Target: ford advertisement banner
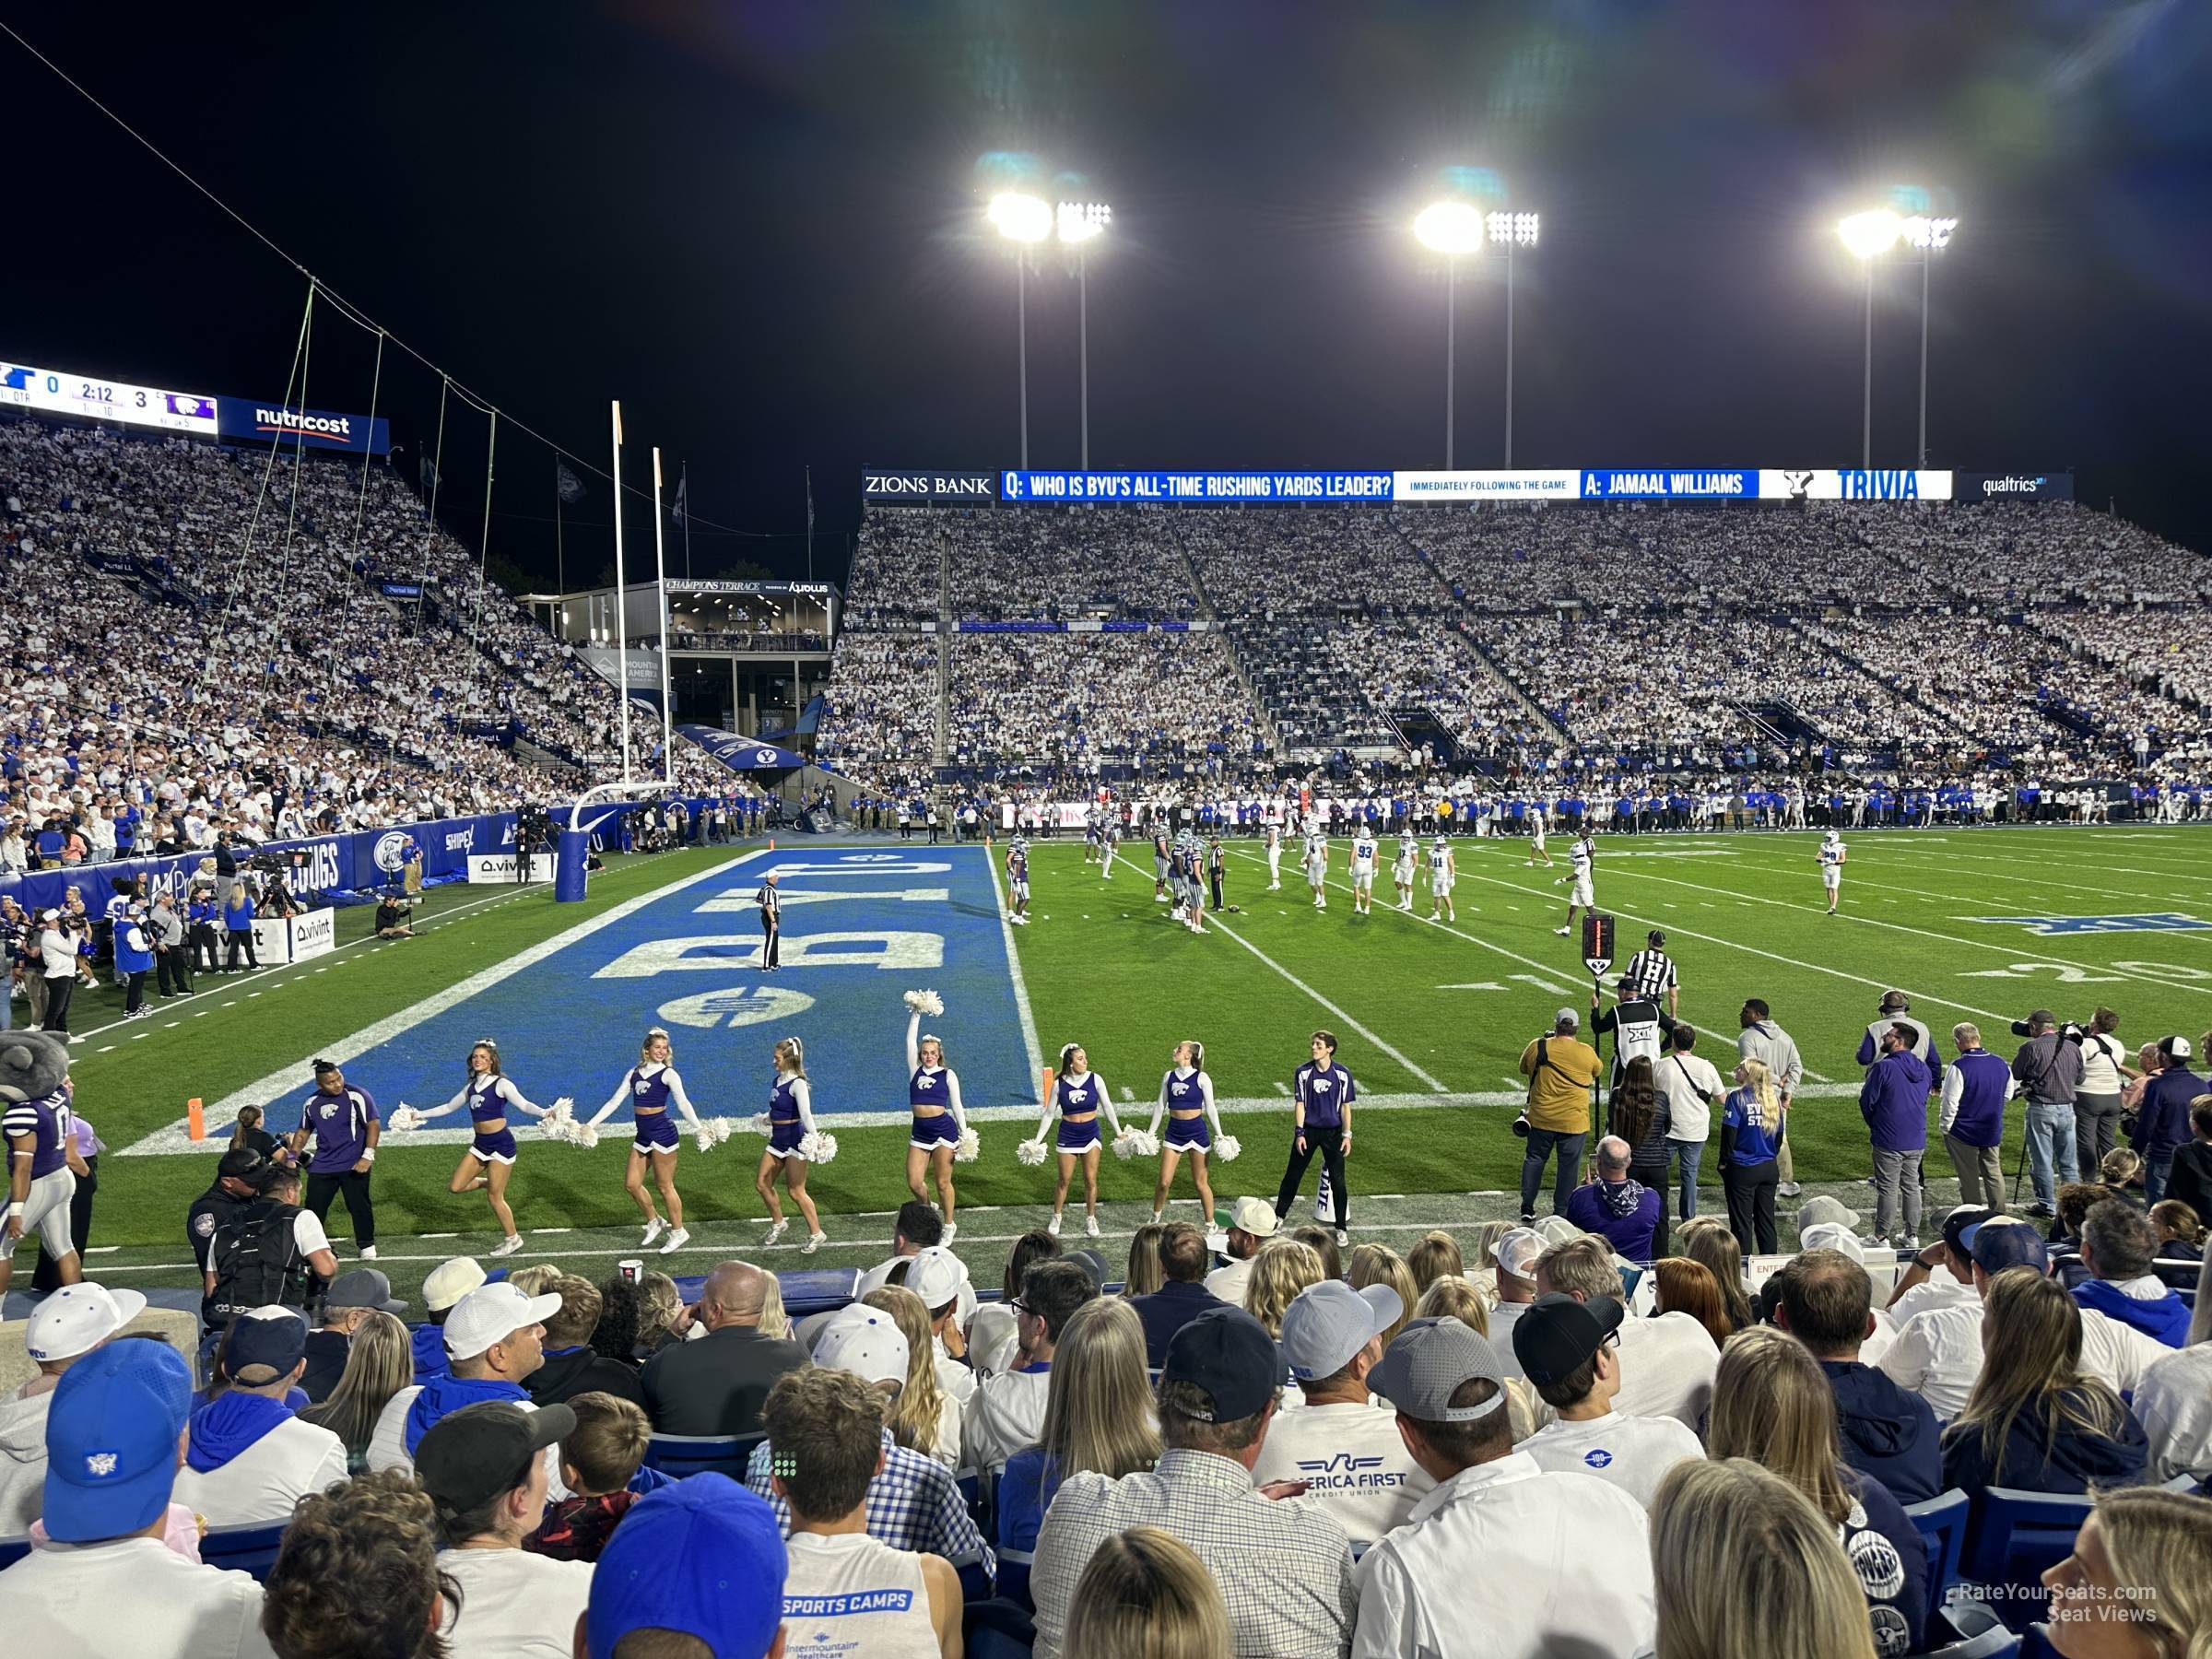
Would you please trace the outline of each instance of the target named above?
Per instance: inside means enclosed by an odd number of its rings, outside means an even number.
[[[385,455],[391,450],[386,418],[295,407],[229,397],[217,399],[220,434],[224,439],[247,441],[302,441],[307,446],[364,455]]]

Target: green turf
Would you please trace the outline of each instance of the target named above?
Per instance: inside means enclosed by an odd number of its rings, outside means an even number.
[[[1352,916],[1339,842],[1326,914],[1314,912],[1289,854],[1283,892],[1268,895],[1256,846],[1230,844],[1229,897],[1241,907],[1213,937],[1191,936],[1153,902],[1148,860],[1103,883],[1074,841],[1041,843],[1033,852],[1034,924],[1014,935],[1043,1050],[1078,1040],[1114,1089],[1147,1102],[1177,1038],[1201,1037],[1220,1095],[1253,1105],[1230,1123],[1249,1151],[1216,1174],[1220,1194],[1273,1188],[1288,1111],[1276,1105],[1316,1025],[1333,1028],[1371,1107],[1356,1111],[1355,1192],[1450,1195],[1512,1185],[1520,1156],[1506,1105],[1462,1099],[1505,1091],[1523,1046],[1562,1003],[1589,1004],[1578,941],[1552,935],[1564,912],[1565,842],[1553,841],[1558,871],[1527,868],[1524,843],[1460,841],[1456,933],[1391,912],[1387,865],[1374,916]],[[1979,1018],[1991,1047],[2010,1054],[2006,1021],[2042,1003],[2073,1016],[2109,1001],[2130,1044],[2212,1024],[2212,931],[2051,935],[1963,917],[2212,912],[2212,837],[2201,830],[2112,829],[1853,834],[1841,917],[1823,918],[1812,836],[1609,837],[1600,842],[1596,896],[1619,919],[1623,958],[1651,924],[1665,927],[1684,980],[1681,1014],[1710,1032],[1700,1052],[1727,1063],[1742,998],[1760,994],[1796,1038],[1808,1069],[1838,1084],[1856,1082],[1853,1051],[1882,988],[1900,985],[1940,1035],[1958,1018]],[[248,982],[202,981],[206,994],[151,1020],[95,1035],[76,1052],[77,1101],[113,1147],[175,1120],[187,1095],[213,1100],[593,913],[730,857],[717,848],[614,862],[581,912],[535,888],[515,898],[453,887],[430,895],[426,936],[402,945],[368,944]],[[621,1143],[591,1151],[532,1145],[512,1190],[521,1226],[579,1250],[625,1250]],[[181,1259],[182,1208],[207,1180],[206,1158],[112,1156],[103,1159],[95,1243],[124,1247],[93,1262],[104,1272]],[[379,1221],[394,1254],[485,1247],[492,1241],[482,1200],[444,1191],[457,1149],[391,1138],[377,1168]],[[823,1263],[874,1260],[903,1185],[904,1130],[841,1128],[840,1158],[812,1179],[839,1245]],[[1026,1127],[984,1124],[984,1159],[958,1171],[978,1243],[1042,1219],[1051,1176],[1013,1158]],[[687,1154],[681,1181],[702,1253],[757,1237],[756,1142],[741,1135],[708,1158]],[[1801,1180],[1842,1182],[1865,1174],[1865,1135],[1852,1100],[1806,1100],[1791,1125]],[[1124,1231],[1153,1180],[1152,1166],[1107,1155],[1100,1182]],[[341,914],[341,943],[366,931],[366,910]],[[78,1003],[112,1018],[108,992]],[[409,1234],[462,1234],[411,1248]],[[579,1050],[594,1042],[580,1006]],[[714,1103],[736,1116],[754,1103]]]

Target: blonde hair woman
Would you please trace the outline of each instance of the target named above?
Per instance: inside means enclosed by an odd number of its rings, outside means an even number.
[[[886,1285],[862,1298],[865,1303],[888,1314],[906,1341],[909,1357],[909,1374],[886,1419],[897,1443],[926,1455],[952,1470],[959,1467],[961,1418],[959,1403],[938,1384],[929,1312],[915,1294],[902,1287]]]
[[[645,1272],[638,1282],[639,1323],[636,1344],[640,1359],[647,1359],[667,1344],[684,1341],[691,1316],[672,1278],[659,1272]],[[764,1275],[772,1283],[775,1276]]]
[[[1432,1230],[1415,1243],[1407,1254],[1406,1263],[1418,1293],[1423,1293],[1441,1277],[1465,1276],[1465,1263],[1459,1245],[1450,1232]]]
[[[792,1336],[792,1324],[782,1297],[778,1275],[765,1271],[761,1276],[763,1295],[762,1309],[758,1329],[763,1337],[771,1339],[786,1339]]]
[[[2048,1492],[2080,1493],[2096,1485],[2122,1485],[2140,1477],[2147,1456],[2146,1435],[2131,1410],[2105,1384],[2081,1372],[2082,1324],[2080,1310],[2063,1286],[2029,1266],[2005,1268],[1990,1280],[1982,1320],[1983,1364],[1966,1405],[1942,1435],[1944,1485],[1973,1493],[1992,1486]]]
[[[1015,1453],[1007,1462],[999,1485],[996,1505],[999,1547],[1018,1553],[1032,1551],[1042,1516],[1059,1485],[1070,1475],[1091,1471],[1115,1478],[1153,1467],[1162,1450],[1147,1369],[1143,1324],[1133,1308],[1122,1299],[1098,1298],[1085,1303],[1067,1319],[1055,1348],[1039,1443]]]
[[[1164,1280],[1164,1272],[1159,1254],[1159,1244],[1167,1230],[1162,1223],[1149,1223],[1139,1226],[1132,1236],[1122,1298],[1130,1299],[1151,1294],[1159,1288]]]
[[[2053,1592],[2048,1628],[2050,1643],[2065,1659],[2212,1659],[2212,1500],[2159,1489],[2136,1488],[2102,1492],[2077,1535],[2071,1556],[2042,1574],[2042,1583]]]
[[[1347,1279],[1353,1289],[1363,1289],[1376,1284],[1385,1285],[1397,1294],[1402,1310],[1398,1321],[1380,1334],[1385,1350],[1408,1322],[1421,1294],[1407,1263],[1388,1246],[1365,1242],[1354,1248],[1348,1265]]]
[[[640,1248],[650,1247],[666,1232],[660,1253],[673,1253],[689,1241],[675,1178],[680,1141],[671,1106],[681,1114],[686,1127],[711,1143],[712,1135],[699,1118],[673,1063],[673,1048],[666,1030],[650,1027],[641,1043],[639,1063],[628,1071],[608,1099],[583,1127],[594,1129],[627,1100],[633,1116],[633,1140],[625,1166],[625,1189],[646,1219]],[[665,1223],[645,1183],[649,1174],[668,1216]]]
[[[1835,1538],[1834,1527],[1792,1485],[1746,1458],[1719,1461],[1683,1460],[1664,1479],[1652,1508],[1651,1541],[1657,1614],[1656,1659],[1756,1659],[1766,1654],[1787,1654],[1792,1659],[1876,1659],[1860,1578]]]
[[[366,1469],[369,1446],[381,1414],[393,1397],[415,1381],[411,1332],[399,1319],[387,1312],[371,1309],[349,1338],[346,1366],[337,1383],[324,1400],[300,1412],[300,1418],[335,1433],[346,1447],[349,1474],[359,1475]]]
[[[1884,1654],[1920,1652],[1931,1596],[1925,1545],[1916,1527],[1887,1488],[1850,1468],[1843,1460],[1831,1385],[1819,1364],[1801,1343],[1775,1327],[1757,1326],[1733,1335],[1720,1354],[1706,1439],[1710,1457],[1747,1459],[1783,1479],[1818,1511],[1853,1567],[1866,1604],[1865,1627]]]
[[[1735,1070],[1738,1087],[1725,1097],[1720,1125],[1721,1170],[1731,1230],[1744,1253],[1776,1252],[1775,1204],[1779,1150],[1784,1135],[1783,1105],[1770,1068],[1760,1060],[1746,1056]]]
[[[767,1114],[771,1133],[757,1171],[755,1187],[770,1214],[771,1224],[762,1241],[763,1248],[777,1243],[789,1226],[774,1190],[778,1174],[809,1230],[800,1253],[812,1254],[828,1239],[806,1187],[806,1172],[820,1141],[811,1110],[811,1084],[806,1074],[802,1039],[793,1035],[775,1042],[772,1052],[773,1078]]]
[[[1279,1337],[1282,1318],[1291,1300],[1306,1287],[1321,1282],[1326,1273],[1321,1257],[1311,1246],[1279,1237],[1266,1241],[1253,1259],[1245,1294],[1245,1307],[1266,1329],[1270,1336]]]
[[[1234,1641],[1221,1591],[1194,1552],[1172,1535],[1158,1527],[1141,1526],[1110,1536],[1090,1558],[1073,1597],[1062,1646],[1063,1659],[1232,1659]]]

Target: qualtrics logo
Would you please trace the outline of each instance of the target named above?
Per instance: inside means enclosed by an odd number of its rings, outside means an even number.
[[[2039,493],[2047,480],[2043,475],[2032,477],[2007,476],[1983,479],[1982,488],[1985,496],[2000,493],[2022,493],[2033,495]]]

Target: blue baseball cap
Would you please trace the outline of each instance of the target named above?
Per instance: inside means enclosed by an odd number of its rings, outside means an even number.
[[[586,1626],[588,1659],[611,1659],[618,1641],[634,1630],[656,1629],[682,1632],[707,1643],[718,1659],[764,1659],[782,1627],[788,1556],[769,1502],[725,1476],[709,1471],[661,1488],[635,1502],[610,1535],[592,1575]]]
[[[1961,1239],[1976,1265],[1992,1277],[2010,1267],[2025,1265],[2034,1268],[2039,1275],[2048,1275],[2050,1267],[2048,1246],[2039,1233],[2027,1221],[2007,1216],[1992,1216],[1962,1230]]]
[[[126,1339],[109,1343],[75,1362],[62,1376],[54,1391],[44,1438],[49,1461],[43,1488],[43,1524],[55,1542],[76,1543],[126,1536],[151,1524],[168,1507],[178,1464],[178,1444],[194,1395],[190,1369],[177,1350],[154,1340]]]

